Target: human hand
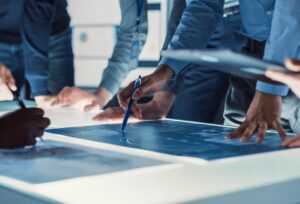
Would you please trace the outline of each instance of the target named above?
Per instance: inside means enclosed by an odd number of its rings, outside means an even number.
[[[49,108],[53,107],[51,105],[54,101],[56,97],[55,95],[48,95],[44,96],[36,96],[34,97],[36,104],[37,107],[44,108]]]
[[[286,63],[287,68],[288,68],[292,71],[298,72],[296,73],[290,73],[277,71],[269,69],[266,73],[266,76],[275,81],[277,81],[285,84],[289,86],[294,93],[300,98],[300,61],[290,60],[292,59],[287,59],[285,65]]]
[[[285,142],[284,141],[282,145],[285,147],[290,147],[288,148],[296,147],[300,147],[300,134],[290,139],[287,139]]]
[[[94,94],[76,87],[65,87],[55,98],[51,105],[54,106],[60,105],[65,106],[65,105],[70,106],[79,107],[85,111],[91,111],[95,109],[100,109],[104,107],[112,97],[111,93],[106,89],[101,87],[97,89],[96,93]]]
[[[137,108],[136,111],[138,112],[133,112],[133,116],[137,118],[137,119],[146,120],[151,120],[160,119],[166,116],[170,109],[174,101],[176,96],[173,94],[169,92],[164,91],[160,91],[160,92],[155,93],[154,97],[150,102],[143,104],[136,104]],[[120,107],[112,107],[105,110],[101,113],[97,115],[93,118],[93,120],[100,121],[110,121],[117,122],[122,121],[123,117],[124,117],[125,111]]]
[[[18,148],[26,146],[33,145],[36,143],[36,137],[41,137],[45,129],[49,126],[50,122],[49,118],[43,118],[44,112],[42,109],[34,108],[26,109],[21,109],[14,112],[8,114],[0,118],[0,130],[1,134],[0,141],[0,148]]]
[[[155,72],[149,75],[142,78],[142,83],[140,87],[134,92],[132,96],[133,100],[137,101],[144,96],[148,94],[153,93],[160,90],[165,87],[165,86],[170,78],[172,77],[173,73],[172,69],[169,67],[165,65],[160,65],[156,70]],[[121,107],[125,110],[127,109],[127,106],[131,97],[132,92],[135,81],[133,81],[125,88],[118,94],[118,100]],[[135,105],[133,105],[132,109],[134,112],[135,106]]]
[[[11,72],[5,65],[0,63],[0,100],[13,100],[13,95],[9,89],[9,88],[14,91],[18,90],[17,89],[14,78]]]
[[[264,139],[266,131],[269,129],[273,129],[277,130],[283,142],[287,138],[284,130],[281,125],[280,120],[282,100],[281,96],[278,96],[267,94],[257,91],[248,110],[247,114],[246,119],[235,131],[226,136],[226,139],[232,140],[233,139],[240,138],[240,142],[246,142],[250,140],[253,134],[258,133],[256,140],[257,144],[261,143]]]

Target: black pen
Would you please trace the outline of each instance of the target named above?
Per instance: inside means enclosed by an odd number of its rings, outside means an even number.
[[[18,92],[19,91],[16,91],[12,90],[8,84],[6,82],[6,84],[8,88],[11,92],[13,95],[13,100],[17,102],[17,103],[21,109],[26,109],[26,106],[24,102],[20,96]],[[39,138],[43,143],[44,141],[42,137]]]
[[[21,109],[26,109],[26,107],[23,101],[20,97],[18,92],[11,89],[9,85],[6,83],[6,85],[10,91],[13,95],[13,100],[17,102],[17,103]]]

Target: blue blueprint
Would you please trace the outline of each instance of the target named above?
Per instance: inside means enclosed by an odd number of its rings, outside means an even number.
[[[122,146],[147,150],[174,155],[201,158],[207,160],[219,159],[238,156],[274,151],[279,150],[285,150],[281,146],[281,140],[278,134],[274,133],[268,133],[262,144],[256,145],[255,140],[256,136],[252,136],[252,140],[248,143],[240,143],[239,140],[229,141],[224,140],[224,137],[235,129],[225,127],[201,124],[195,124],[184,122],[168,120],[163,120],[161,121],[155,121],[135,123],[128,124],[123,135],[121,132],[121,124],[112,124],[72,128],[54,129],[48,130],[48,132],[73,137],[90,140]]]
[[[0,149],[0,168],[1,176],[4,176],[30,183],[35,184],[50,182],[87,176],[105,174],[158,165],[165,164],[167,163],[165,162],[153,159],[110,151],[88,148],[84,148],[77,145],[62,143],[49,140],[45,140],[45,142],[38,142],[36,146],[9,150]]]

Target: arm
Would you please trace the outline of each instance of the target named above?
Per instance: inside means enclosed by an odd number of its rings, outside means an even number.
[[[40,96],[48,94],[48,77],[49,67],[48,54],[49,48],[48,44],[50,36],[51,30],[51,25],[55,9],[55,0],[26,0],[24,6],[24,11],[23,13],[21,30],[22,34],[23,47],[25,63],[25,74],[30,86],[32,93],[32,97]]]
[[[185,49],[198,49],[205,48],[212,33],[213,33],[222,17],[223,13],[224,0],[187,0],[187,7],[183,13],[180,23],[170,43],[169,42],[168,50]],[[159,64],[162,65],[166,65],[172,69],[176,74],[180,72],[185,68],[188,63],[175,60],[163,57]]]
[[[109,61],[106,69],[104,70],[101,82],[95,93],[91,93],[76,87],[66,87],[56,96],[52,105],[61,105],[78,106],[80,103],[80,109],[84,109],[86,112],[95,109],[103,108],[119,90],[122,82],[128,74],[130,70],[130,62],[132,43],[136,31],[137,5],[136,0],[120,0],[120,4],[122,13],[122,20],[120,25],[120,29],[118,33],[118,38],[112,56]],[[140,19],[139,32],[139,41],[140,39],[139,53],[140,53],[145,43],[148,29],[147,16],[147,0],[144,0],[143,6]]]
[[[265,54],[264,59],[280,63],[284,63],[285,58],[289,57],[297,59],[297,51],[300,56],[299,49],[299,44],[295,46],[300,40],[297,34],[300,30],[298,24],[300,20],[299,18],[300,14],[297,8],[299,6],[299,2],[293,0],[288,3],[281,0],[278,1],[276,1],[275,6],[274,16],[272,22],[272,27],[271,31],[265,50]],[[288,87],[284,85],[275,85],[269,84],[262,82],[257,82],[257,90],[267,93],[275,95],[283,96],[287,95],[288,91]]]
[[[240,137],[242,141],[248,141],[254,133],[258,132],[257,143],[261,143],[264,138],[266,130],[271,129],[276,129],[279,133],[283,141],[287,138],[284,130],[281,125],[280,120],[281,116],[282,96],[286,95],[288,91],[287,87],[283,85],[275,85],[258,82],[257,87],[257,91],[247,113],[246,120],[236,131],[228,136],[229,139]],[[294,34],[299,32],[299,26],[300,18],[299,20],[298,0],[292,0],[288,2],[281,0],[275,2],[274,14],[272,24],[271,31],[265,51],[265,59],[283,63],[286,56],[295,57],[300,54],[297,50],[299,50],[299,45],[297,45],[299,41],[299,35]]]
[[[107,68],[104,70],[100,87],[106,88],[113,96],[118,92],[122,82],[126,77],[130,71],[130,60],[132,44],[136,30],[137,5],[136,0],[120,0],[120,4],[121,8],[122,18],[116,44],[111,58],[110,59]],[[141,15],[139,29],[140,33],[139,34],[140,43],[139,52],[140,53],[146,41],[148,29],[147,14],[147,0],[144,0],[143,9]]]
[[[170,109],[176,97],[173,93],[177,93],[178,88],[183,80],[181,80],[182,77],[169,83],[165,91],[156,92],[153,98],[150,102],[143,104],[138,104],[136,109],[134,109],[138,111],[132,111],[135,117],[141,119],[159,119],[166,116]],[[168,45],[170,42],[177,28],[181,18],[183,12],[186,6],[185,0],[175,0],[173,5],[171,14],[168,23],[168,27],[165,41],[163,46],[163,50],[167,49]],[[94,120],[101,121],[114,120],[112,121],[118,120],[122,120],[124,116],[124,110],[120,107],[112,107],[107,109],[103,112],[94,117]]]
[[[290,87],[292,91],[296,94],[299,99],[300,97],[300,61],[290,60],[292,59],[287,59],[286,61],[286,65],[291,71],[298,72],[296,73],[289,73],[272,70],[271,69],[266,72],[266,76],[273,80],[286,84]]]
[[[222,17],[223,11],[224,0],[187,0],[187,7],[184,11],[180,23],[169,45],[168,50],[177,49],[195,49],[204,48],[207,44],[211,34],[215,29]],[[167,83],[174,73],[177,74],[184,70],[187,63],[163,57],[158,67],[153,74],[143,77],[142,81],[143,81],[142,85],[133,95],[133,100],[139,100],[143,96],[155,92],[164,88]],[[131,95],[132,91],[132,84],[129,84],[118,96],[120,105],[125,108],[127,106],[127,102]]]
[[[186,0],[175,0],[173,4],[172,10],[170,16],[168,23],[168,27],[166,36],[162,50],[167,50],[168,48],[168,46],[174,35],[182,17],[184,11],[186,7]],[[170,79],[167,85],[164,89],[166,91],[172,92],[175,96],[176,95],[183,82],[184,76],[184,72],[182,72],[182,73],[172,79]]]

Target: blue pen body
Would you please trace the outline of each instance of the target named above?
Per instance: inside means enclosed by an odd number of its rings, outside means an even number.
[[[127,124],[128,120],[130,116],[131,111],[131,107],[133,103],[133,101],[134,100],[130,99],[127,110],[126,110],[122,125],[122,130],[124,130]]]
[[[125,113],[122,125],[122,131],[124,130],[126,126],[131,113],[131,108],[133,104],[134,100],[132,98],[133,93],[141,86],[141,76],[139,76],[137,80],[135,82],[132,94],[131,95],[130,101],[129,101],[127,109]]]

